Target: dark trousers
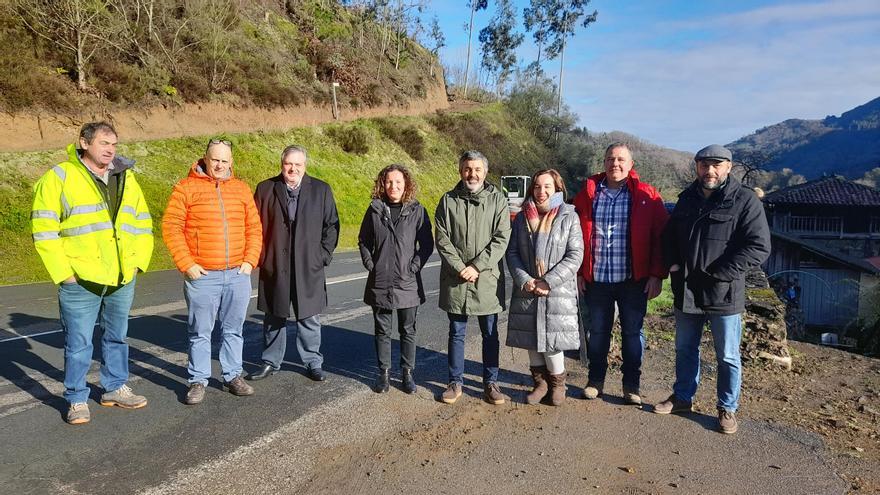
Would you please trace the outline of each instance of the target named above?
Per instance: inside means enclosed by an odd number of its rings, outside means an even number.
[[[499,370],[499,350],[500,346],[497,328],[498,314],[482,315],[477,317],[482,337],[483,380],[485,385],[497,381]],[[465,340],[468,316],[448,313],[449,323],[448,350],[449,382],[463,383],[463,377],[465,365]]]
[[[379,368],[383,370],[391,369],[391,339],[393,315],[396,311],[401,350],[400,356],[401,362],[401,368],[414,369],[415,365],[416,345],[416,322],[418,306],[409,308],[400,308],[395,310],[373,307],[376,354]]]
[[[639,391],[641,367],[644,345],[643,322],[647,307],[647,296],[644,291],[645,281],[630,281],[616,283],[602,283],[596,282],[589,284],[586,292],[591,321],[588,343],[589,369],[588,382],[593,385],[600,385],[604,383],[608,364],[607,359],[610,347],[615,305],[618,307],[622,338],[623,385],[626,390]]]

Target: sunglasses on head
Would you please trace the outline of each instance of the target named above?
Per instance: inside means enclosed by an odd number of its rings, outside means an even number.
[[[208,144],[208,146],[214,145],[221,144],[225,145],[231,148],[232,146],[232,142],[228,140],[215,139],[211,139]]]

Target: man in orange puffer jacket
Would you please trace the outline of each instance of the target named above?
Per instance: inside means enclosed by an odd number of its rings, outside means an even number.
[[[246,183],[232,176],[232,146],[229,141],[211,140],[202,159],[193,164],[188,176],[177,183],[171,195],[162,222],[163,237],[177,267],[185,277],[184,292],[188,307],[189,359],[188,366],[190,387],[185,400],[190,405],[202,402],[211,372],[211,334],[219,312],[222,336],[220,359],[223,381],[231,393],[238,396],[253,395],[253,389],[241,378],[243,341],[242,330],[251,293],[251,272],[258,262],[262,246],[262,227],[250,188]]]

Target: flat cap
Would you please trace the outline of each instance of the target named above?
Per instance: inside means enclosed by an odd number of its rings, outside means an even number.
[[[695,156],[695,161],[705,160],[726,161],[732,161],[732,154],[730,150],[718,144],[712,144],[698,151]]]

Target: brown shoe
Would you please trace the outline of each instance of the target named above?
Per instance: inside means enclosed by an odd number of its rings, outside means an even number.
[[[201,383],[192,383],[186,395],[185,400],[185,404],[190,405],[195,405],[200,403],[204,400],[206,391],[205,385]]]
[[[566,385],[565,381],[566,377],[566,373],[564,372],[559,374],[548,374],[548,379],[550,388],[551,404],[558,407],[564,403],[566,395]]]
[[[724,409],[718,409],[719,431],[724,434],[732,434],[736,432],[738,428],[738,424],[734,412],[728,411]]]
[[[527,394],[526,399],[527,404],[538,404],[544,398],[548,391],[548,384],[546,379],[547,371],[546,366],[537,366],[535,367],[530,367],[530,369],[534,383],[533,390]]]
[[[240,396],[248,396],[253,395],[254,389],[241,378],[241,376],[237,376],[232,380],[224,384],[233,395]]]
[[[505,396],[501,392],[497,384],[493,382],[484,385],[483,399],[487,402],[494,405],[499,405],[504,404],[505,400]]]
[[[692,403],[679,400],[673,393],[664,401],[655,405],[653,411],[658,414],[666,414],[686,412],[691,412],[693,409]]]
[[[446,390],[442,393],[440,398],[442,402],[449,404],[453,404],[461,397],[462,393],[462,385],[457,382],[450,382]]]

